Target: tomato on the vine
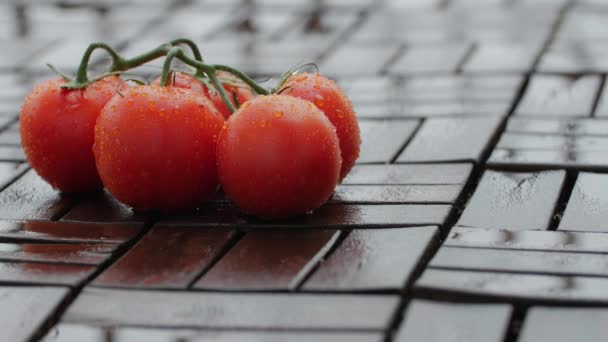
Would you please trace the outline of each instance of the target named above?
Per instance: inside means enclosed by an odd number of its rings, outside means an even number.
[[[134,87],[111,99],[102,110],[95,128],[95,142],[93,148],[100,176],[107,189],[119,200],[136,209],[143,210],[177,210],[197,207],[203,201],[213,195],[218,186],[216,159],[217,136],[224,122],[223,117],[208,99],[189,90],[173,87],[162,87],[153,85]]]
[[[194,77],[185,73],[179,72],[174,72],[171,77],[170,84],[172,86],[191,90],[196,93],[202,94],[209,98],[213,104],[226,119],[232,114],[229,109],[222,99],[218,91],[211,87],[211,89],[205,84]],[[222,83],[232,104],[235,105],[233,91],[239,103],[243,103],[249,100],[254,96],[252,91],[245,83],[227,72],[219,71],[216,74]],[[160,77],[152,81],[152,85],[160,85]]]
[[[304,214],[318,208],[329,199],[339,179],[341,163],[340,148],[335,128],[321,111],[308,101],[284,95],[270,95],[258,97],[245,103],[227,121],[220,134],[218,144],[218,167],[221,185],[226,193],[244,212],[265,218],[281,218]]]
[[[348,174],[355,163],[359,155],[361,141],[358,123],[354,109],[350,100],[341,88],[333,81],[317,73],[300,73],[292,75],[288,78],[279,91],[282,94],[297,97],[310,101],[322,111],[324,112],[336,129],[340,144],[343,161],[339,179],[343,179]]]
[[[121,81],[117,76],[109,76],[93,83],[81,90],[64,89],[60,87],[67,82],[61,78],[50,80],[37,84],[32,91],[26,98],[20,113],[20,132],[24,151],[30,164],[39,175],[56,189],[66,192],[75,192],[99,190],[102,186],[96,167],[92,150],[95,122],[102,108],[112,97]]]

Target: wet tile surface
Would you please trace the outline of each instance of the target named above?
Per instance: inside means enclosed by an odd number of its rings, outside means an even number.
[[[11,261],[53,262],[58,263],[88,264],[97,265],[110,256],[110,253],[116,249],[117,244],[70,244],[48,243],[25,243],[21,244],[0,242],[0,260]]]
[[[489,43],[483,43],[476,47],[471,56],[462,69],[466,72],[482,73],[485,72],[511,72],[515,73],[528,71],[532,66],[538,53],[538,47],[533,45],[521,44],[511,44],[502,42],[498,43],[487,42]]]
[[[439,119],[430,119],[426,120],[411,142],[399,156],[397,162],[430,162],[453,161],[479,161],[481,155],[499,124],[501,118],[495,117],[488,118]]]
[[[470,48],[468,44],[459,44],[457,45],[445,46],[441,45],[437,46],[414,46],[406,48],[402,55],[389,67],[389,73],[404,74],[447,73],[455,72],[460,65],[466,54]]]
[[[27,221],[0,221],[0,238],[7,240],[29,241],[40,242],[86,242],[84,243],[101,242],[112,243],[123,242],[134,237],[143,226],[136,224],[81,223],[75,222]]]
[[[437,237],[437,227],[414,227],[379,230],[353,230],[337,249],[321,263],[319,267],[303,286],[305,290],[335,290],[340,289],[363,290],[398,290],[402,289],[413,272],[415,267]]]
[[[554,303],[568,303],[595,304],[606,303],[605,289],[608,284],[608,279],[604,278],[546,275],[487,272],[462,271],[433,269],[427,269],[415,285],[415,291],[422,293],[435,293],[462,298],[495,300],[516,302],[539,303],[547,302]]]
[[[0,283],[9,284],[29,284],[52,285],[67,285],[76,286],[87,278],[95,270],[95,266],[89,265],[85,265],[54,263],[24,262],[5,261],[7,262],[0,262]]]
[[[64,221],[93,222],[110,222],[108,223],[122,222],[143,223],[146,219],[146,214],[136,213],[130,208],[113,198],[106,190],[102,192],[90,195],[86,195],[78,201],[79,203],[73,206],[60,220]]]
[[[68,292],[68,289],[64,287],[34,287],[30,286],[16,287],[0,286],[0,305],[5,313],[3,319],[2,326],[6,329],[2,338],[7,341],[24,341],[34,337],[36,330],[41,327],[49,314],[56,309]]]
[[[294,289],[312,270],[325,256],[336,242],[339,235],[337,231],[329,230],[289,231],[249,232],[216,264],[194,284],[195,288],[210,288],[222,290],[269,290]]]
[[[396,185],[409,184],[444,185],[465,184],[472,170],[472,164],[440,164],[418,165],[402,165],[392,164],[390,165],[356,165],[344,180],[342,184],[375,184]]]
[[[607,149],[606,140],[608,136],[603,129],[606,124],[606,120],[569,118],[535,119],[513,117],[509,120],[506,130],[501,137],[489,160],[490,164],[498,167],[535,168],[543,167],[591,170],[604,169],[608,167],[608,162],[605,157]]]
[[[543,340],[549,340],[559,342],[571,341],[584,336],[585,340],[590,342],[601,341],[605,338],[605,327],[608,313],[606,309],[592,308],[534,307],[530,309],[524,322],[520,336],[520,341],[527,342]]]
[[[338,74],[350,74],[348,73],[373,75],[378,73],[388,66],[389,61],[399,53],[400,48],[399,44],[390,43],[388,44],[366,44],[346,45],[336,51],[328,57],[320,67],[324,70],[330,70],[329,73]],[[349,60],[349,64],[345,64],[344,60]]]
[[[608,275],[608,257],[600,254],[593,254],[565,252],[555,253],[544,251],[503,250],[493,249],[446,247],[442,247],[430,262],[428,267],[447,269],[465,269],[469,270],[506,272],[551,274],[560,275],[603,276]]]
[[[488,248],[526,250],[562,251],[603,253],[608,247],[608,236],[600,233],[559,231],[519,230],[495,229],[485,229],[462,227],[453,227],[443,246]]]
[[[286,221],[265,221],[242,215],[237,208],[230,205],[226,206],[210,207],[203,208],[192,216],[186,216],[167,217],[160,222],[167,224],[204,226],[209,227],[235,227],[256,229],[281,227],[286,228],[374,228],[442,224],[449,213],[450,205],[436,204],[427,205],[417,204],[402,204],[347,205],[335,204],[333,205],[325,205],[309,215]]]
[[[266,329],[303,329],[348,330],[352,329],[373,331],[385,329],[397,306],[399,296],[377,295],[362,296],[344,295],[276,294],[233,294],[169,292],[87,289],[70,308],[63,319],[68,322],[85,323],[123,324],[145,326],[179,326]]]
[[[112,286],[146,288],[179,288],[184,289],[211,263],[234,233],[225,229],[202,229],[194,227],[184,227],[156,226],[143,237],[135,246],[94,281],[92,285],[101,286]]]
[[[584,173],[579,173],[567,206],[559,226],[559,230],[575,230],[604,232],[608,231],[608,223],[605,221],[608,214],[608,174]]]
[[[545,116],[590,116],[593,104],[600,85],[600,78],[596,76],[569,77],[544,75],[542,76],[534,76],[531,80],[525,95],[516,110],[516,115]]]
[[[81,341],[96,342],[106,342],[108,337],[111,336],[112,341],[118,342],[141,341],[152,341],[165,342],[176,341],[231,342],[235,341],[276,342],[284,341],[307,342],[317,341],[322,342],[380,342],[382,335],[376,332],[296,332],[290,331],[286,332],[276,331],[218,331],[183,329],[125,328],[106,328],[86,325],[63,323],[49,332],[43,342],[77,342]]]
[[[363,185],[355,186],[338,186],[330,202],[337,203],[454,203],[462,190],[462,186],[456,185],[395,185],[385,186]]]
[[[70,200],[56,192],[50,185],[43,180],[31,169],[26,174],[0,193],[0,219],[27,220],[50,220],[58,218],[70,207]]]
[[[565,175],[564,171],[548,171],[536,173],[523,173],[490,171],[485,172],[473,196],[469,201],[465,210],[459,220],[457,225],[481,228],[537,229],[548,229]]]
[[[507,330],[512,309],[509,305],[501,304],[464,304],[418,300],[414,300],[408,307],[405,313],[405,319],[394,341],[398,342],[411,341],[427,341],[431,342],[438,341],[502,341]],[[428,323],[429,318],[443,323],[441,328],[434,327]]]
[[[415,120],[404,121],[400,120],[398,121],[360,121],[360,125],[362,144],[359,157],[357,163],[387,163],[393,160],[413,133],[419,123]]]

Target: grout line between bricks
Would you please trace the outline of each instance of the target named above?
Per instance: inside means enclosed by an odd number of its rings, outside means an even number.
[[[603,96],[602,97],[603,92],[606,82],[606,75],[602,75],[601,78],[599,86],[596,94],[594,98],[594,100],[590,114],[591,119],[592,118],[596,117],[596,112]]]
[[[413,140],[416,136],[424,124],[426,120],[426,119],[422,118],[424,119],[419,119],[417,124],[416,126],[412,131],[409,137],[404,141],[403,145],[399,148],[395,154],[390,160],[389,164],[395,164],[400,155],[402,154],[407,147]]]
[[[186,290],[191,290],[197,282],[217,264],[235,245],[239,243],[247,233],[242,231],[235,230],[233,236],[224,244],[220,250],[212,259],[201,271],[196,274],[186,287]]]
[[[329,247],[325,253],[316,263],[316,264],[309,268],[306,273],[299,278],[301,279],[295,279],[291,287],[295,291],[301,291],[302,287],[310,278],[316,271],[321,265],[323,261],[331,257],[334,252],[339,248],[347,237],[351,234],[352,230],[340,230],[339,236],[335,240],[333,244]]]
[[[552,216],[548,226],[547,230],[553,231],[557,230],[567,206],[577,180],[578,172],[574,170],[568,170],[560,190],[560,194],[556,202]]]
[[[455,69],[455,74],[462,74],[465,66],[470,61],[472,57],[475,53],[478,50],[479,46],[477,42],[472,42],[469,46],[461,58],[458,62],[457,65]]]

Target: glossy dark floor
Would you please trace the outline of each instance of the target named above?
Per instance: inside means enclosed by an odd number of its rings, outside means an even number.
[[[608,307],[608,73],[608,0],[427,0],[227,1],[72,0],[16,1],[0,4],[0,160],[0,341],[92,342],[129,341],[444,341],[605,341]],[[222,196],[189,215],[155,216],[135,214],[105,193],[83,196],[58,195],[28,167],[20,147],[17,115],[22,99],[35,81],[50,77],[45,62],[72,72],[88,42],[99,40],[109,41],[129,56],[181,35],[200,42],[206,60],[236,66],[259,77],[272,76],[300,62],[316,61],[321,71],[335,77],[352,98],[361,121],[363,144],[358,166],[338,189],[331,202],[305,219],[282,222],[256,221],[242,215]],[[136,71],[141,75],[155,76],[159,63]]]

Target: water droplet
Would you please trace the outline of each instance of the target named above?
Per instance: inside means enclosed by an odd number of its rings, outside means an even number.
[[[281,111],[276,111],[275,110],[274,115],[276,118],[280,118],[285,114]]]

